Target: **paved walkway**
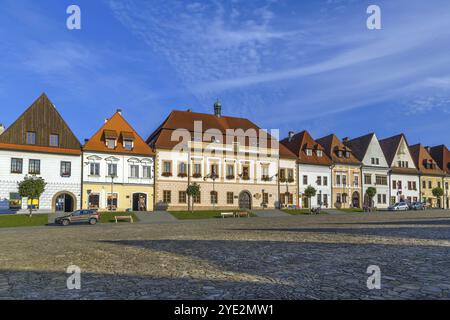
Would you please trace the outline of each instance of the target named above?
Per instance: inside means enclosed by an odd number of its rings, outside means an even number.
[[[231,219],[212,219],[154,224],[117,224],[81,225],[56,228],[44,226],[0,229],[0,242],[2,246],[0,257],[0,299],[237,299],[450,299],[450,211],[426,211],[390,213],[333,215],[303,215],[275,218]],[[66,270],[71,264],[81,267],[81,290],[68,290],[66,285],[68,277]],[[381,289],[369,290],[367,286],[368,275],[367,270],[370,265],[379,266],[381,273]]]
[[[178,220],[173,216],[169,213],[164,211],[156,211],[152,212],[134,212],[135,214],[139,219],[139,223],[152,223],[171,222],[177,222]]]
[[[277,217],[285,217],[290,216],[290,215],[280,210],[276,209],[268,209],[266,210],[252,210],[254,211],[251,211],[259,217],[270,217],[268,218]]]

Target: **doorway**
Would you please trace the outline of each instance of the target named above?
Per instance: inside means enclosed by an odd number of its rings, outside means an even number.
[[[57,196],[55,202],[55,211],[58,212],[72,212],[74,209],[74,200],[72,196],[70,194],[66,193],[62,193]]]
[[[134,193],[133,196],[133,211],[147,211],[147,195],[143,193]]]
[[[242,191],[239,195],[239,208],[242,209],[251,209],[251,195],[250,193],[246,191]]]

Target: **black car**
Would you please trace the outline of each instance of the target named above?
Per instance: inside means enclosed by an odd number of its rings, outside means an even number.
[[[90,223],[88,224],[92,225],[96,224],[100,220],[100,216],[96,210],[89,210],[85,209],[87,210],[78,210],[68,214],[64,216],[59,217],[55,219],[55,224],[59,224],[65,226],[66,226],[72,223],[85,222]]]

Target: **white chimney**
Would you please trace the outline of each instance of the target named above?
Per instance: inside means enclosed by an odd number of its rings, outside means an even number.
[[[294,136],[294,132],[293,131],[289,131],[288,136],[288,141],[291,142]]]
[[[5,130],[5,128],[3,124],[0,124],[0,136]]]

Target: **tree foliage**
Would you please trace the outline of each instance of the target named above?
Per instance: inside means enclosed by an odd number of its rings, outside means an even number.
[[[45,191],[46,183],[41,177],[26,176],[23,181],[18,183],[18,191],[21,197],[27,197],[30,201],[30,218],[32,215],[32,210],[33,200],[39,199],[43,192]]]

